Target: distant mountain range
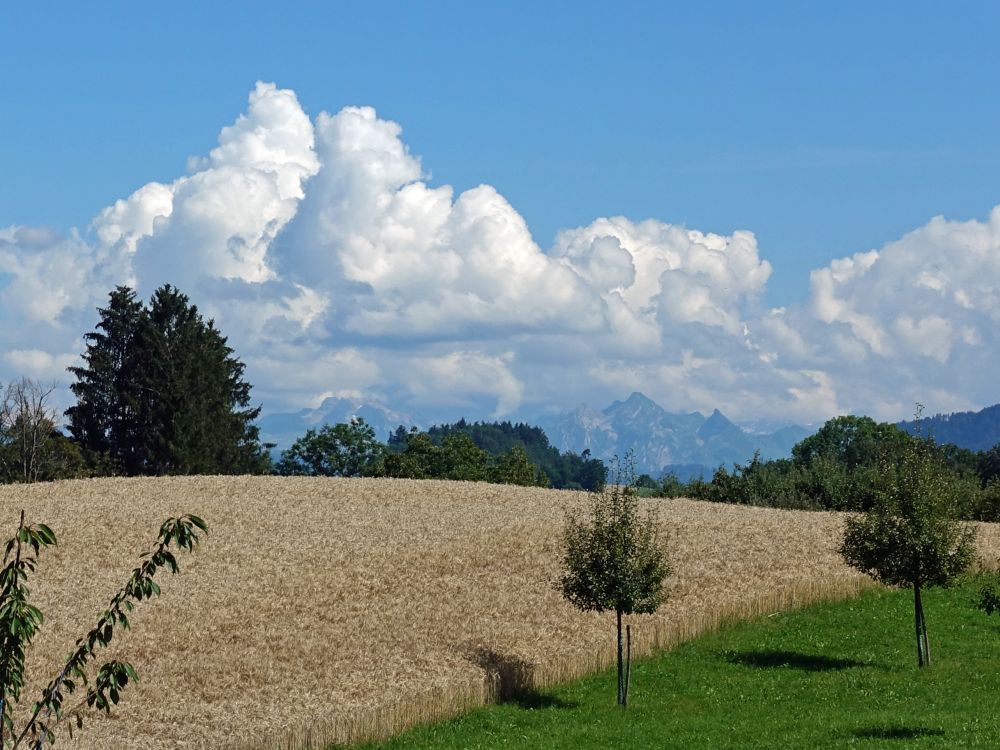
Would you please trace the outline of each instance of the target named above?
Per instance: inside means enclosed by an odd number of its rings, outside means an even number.
[[[588,448],[595,457],[606,459],[631,452],[636,462],[636,471],[657,477],[666,471],[674,471],[683,480],[698,474],[710,476],[717,466],[748,462],[757,450],[764,459],[788,457],[794,445],[813,432],[805,427],[790,425],[765,433],[747,431],[732,422],[716,409],[707,417],[698,412],[670,413],[643,394],[636,392],[624,401],[616,401],[602,411],[596,411],[584,406],[553,418],[540,418],[538,424],[558,449],[580,452]]]
[[[276,444],[278,450],[287,448],[309,429],[317,429],[326,424],[332,425],[349,422],[353,417],[360,417],[373,427],[379,440],[385,442],[398,426],[421,426],[421,420],[410,414],[394,410],[383,404],[367,400],[331,397],[324,400],[317,409],[305,409],[292,413],[277,413],[263,416],[257,421],[262,441]]]
[[[795,425],[784,426],[770,432],[760,432],[764,425],[755,425],[755,431],[740,428],[717,410],[707,417],[698,412],[672,414],[641,393],[634,393],[624,401],[616,401],[602,411],[595,411],[585,406],[554,417],[540,417],[529,422],[543,429],[552,445],[562,451],[582,452],[589,449],[592,456],[606,460],[632,452],[638,472],[658,477],[666,471],[673,471],[684,481],[701,474],[708,479],[720,464],[746,463],[757,450],[764,459],[788,457],[793,445],[810,434],[811,430]],[[347,423],[354,417],[361,417],[374,428],[379,439],[385,442],[398,426],[428,426],[428,422],[415,415],[398,411],[382,403],[359,399],[330,397],[317,408],[263,416],[258,421],[262,440],[276,444],[275,453],[288,447],[308,429],[328,424]]]
[[[757,450],[763,459],[788,458],[794,445],[815,431],[805,427],[774,422],[760,422],[741,427],[728,419],[717,408],[707,417],[698,412],[670,413],[638,391],[598,412],[583,405],[572,411],[554,416],[542,416],[528,422],[542,428],[555,448],[581,453],[588,449],[594,457],[606,460],[632,451],[637,471],[657,477],[670,470],[684,481],[699,475],[709,478],[718,466],[748,462]],[[379,439],[385,442],[399,425],[425,427],[431,423],[419,415],[398,411],[385,404],[370,400],[330,397],[317,408],[262,416],[258,421],[263,441],[277,444],[276,452],[289,446],[308,429],[350,421],[351,417],[361,417],[374,428]],[[940,443],[950,443],[973,450],[987,450],[1000,443],[1000,403],[978,411],[924,417],[921,429]],[[915,422],[905,421],[898,423],[902,429],[914,432]]]
[[[921,420],[920,428],[923,434],[931,437],[938,443],[948,443],[976,451],[988,450],[1000,442],[1000,403],[985,408],[977,412],[959,412],[945,415],[941,414],[930,417],[926,417]],[[904,421],[897,424],[901,428],[912,433],[916,431],[918,424],[914,421]]]

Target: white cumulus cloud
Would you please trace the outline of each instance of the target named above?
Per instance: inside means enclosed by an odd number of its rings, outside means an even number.
[[[300,200],[304,197],[304,182],[318,172],[319,164],[314,148],[314,127],[291,91],[278,89],[272,84],[259,83],[249,97],[249,111],[220,132],[219,144],[195,172],[168,185],[150,183],[101,212],[92,224],[100,241],[107,245],[121,244],[130,254],[139,285],[149,278],[172,278],[179,287],[187,288],[202,277],[261,282],[275,277],[268,261],[268,249],[277,235],[295,214]]]
[[[772,269],[751,231],[720,234],[655,220],[608,216],[559,233],[552,248],[540,248],[515,206],[489,184],[458,192],[446,184],[435,184],[404,141],[402,128],[366,106],[309,116],[293,91],[258,82],[244,112],[220,132],[216,149],[189,159],[189,172],[170,182],[150,182],[100,211],[84,234],[60,235],[40,227],[0,228],[0,380],[22,375],[69,380],[63,369],[76,360],[110,290],[119,283],[134,285],[144,297],[167,281],[178,286],[228,335],[267,411],[309,407],[330,393],[366,394],[404,408],[465,410],[470,416],[523,414],[586,400],[598,405],[637,389],[675,410],[720,408],[734,418],[781,417],[813,422],[850,409],[898,419],[920,400],[932,410],[980,406],[999,400],[991,375],[1000,364],[994,332],[1000,316],[1000,206],[984,221],[950,221],[939,217],[881,248],[838,259],[811,273],[811,297],[806,304],[769,310],[762,307]]]

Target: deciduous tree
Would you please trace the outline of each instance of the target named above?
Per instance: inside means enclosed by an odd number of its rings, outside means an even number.
[[[349,424],[323,425],[319,430],[310,429],[288,449],[282,452],[281,459],[276,468],[280,475],[341,476],[349,477],[367,475],[374,472],[386,448],[377,440],[374,428],[367,424],[364,419],[355,416]]]
[[[623,615],[654,613],[663,600],[663,581],[671,572],[664,549],[659,540],[655,518],[651,510],[644,515],[640,512],[633,468],[613,465],[612,480],[599,492],[591,493],[589,515],[572,514],[568,517],[564,533],[562,571],[559,587],[564,597],[577,608],[586,611],[614,611],[616,615],[617,637],[618,703],[624,708],[627,704],[629,680],[623,646]]]
[[[883,454],[880,460],[874,505],[868,512],[848,519],[840,552],[849,564],[887,585],[912,588],[914,596],[914,611],[918,666],[923,667],[931,664],[928,633],[922,601],[922,593],[930,587],[946,586],[973,563],[975,549],[975,532],[970,526],[957,520],[968,500],[963,496],[968,486],[945,467],[930,440],[918,437],[906,442],[895,456]]]
[[[26,377],[9,383],[0,393],[0,481],[15,482],[30,482],[75,476],[82,472],[82,462],[78,450],[56,428],[56,411],[50,404],[51,395],[55,389],[54,385],[44,385]]]
[[[817,432],[801,441],[792,448],[794,461],[801,465],[809,465],[822,457],[831,459],[849,471],[868,465],[878,456],[899,451],[910,442],[908,434],[891,424],[875,422],[871,417],[848,415],[828,420]]]
[[[495,459],[491,474],[491,480],[496,483],[526,486],[538,485],[547,486],[547,477],[543,478],[539,469],[531,462],[527,453],[522,445],[514,445],[510,450],[502,454]]]

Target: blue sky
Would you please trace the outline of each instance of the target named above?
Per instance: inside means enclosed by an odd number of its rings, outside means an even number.
[[[908,414],[912,392],[933,408],[970,407],[1000,400],[985,382],[956,380],[958,367],[984,363],[958,350],[910,346],[915,359],[901,376],[902,342],[961,340],[985,358],[992,310],[981,310],[982,321],[959,319],[923,301],[913,309],[862,310],[865,297],[892,285],[889,262],[863,267],[867,288],[830,271],[836,301],[822,300],[808,275],[840,258],[886,246],[917,230],[927,235],[911,247],[913,279],[925,278],[962,246],[926,229],[932,217],[976,222],[986,236],[998,197],[998,47],[1000,6],[989,3],[621,3],[357,3],[227,4],[27,3],[5,8],[0,38],[0,227],[48,228],[62,238],[61,253],[101,254],[92,219],[148,182],[168,184],[196,171],[219,141],[220,130],[248,111],[247,96],[261,80],[291,91],[310,120],[350,105],[373,106],[380,121],[399,123],[401,141],[419,160],[428,187],[451,185],[455,196],[484,183],[495,189],[524,220],[542,253],[558,257],[556,232],[592,226],[597,218],[619,216],[730,237],[739,229],[755,233],[754,261],[735,270],[770,266],[736,298],[697,313],[695,297],[716,291],[666,284],[661,290],[672,329],[659,337],[660,360],[600,349],[567,397],[603,402],[636,385],[678,409],[724,403],[747,418],[788,412],[816,418],[833,409]],[[469,390],[457,407],[505,411],[541,407],[554,393],[531,390],[544,364],[542,339],[560,329],[551,310],[495,330],[476,317],[449,334],[421,329],[421,358],[480,357],[486,370],[506,369],[513,380]],[[369,322],[327,326],[308,340],[332,357],[353,350],[376,375],[322,388],[304,386],[290,396],[273,383],[263,390],[287,405],[313,403],[324,393],[394,393],[386,360],[416,346],[371,329]],[[865,383],[850,381],[858,361],[838,376],[836,364],[771,341],[718,342],[705,332],[773,329],[772,306],[832,326],[817,333],[801,320],[790,327],[816,347],[846,336],[841,361],[864,354]],[[90,298],[34,314],[64,332],[50,350],[26,340],[2,341],[10,368],[60,363],[73,351],[66,309],[93,310]],[[0,272],[9,281],[2,315],[10,319],[34,269],[56,239],[26,240],[21,233]],[[368,284],[383,312],[388,299],[420,303],[419,291],[403,292],[368,269],[311,291],[328,296],[343,282]],[[278,239],[265,264],[295,266],[278,251],[306,233],[297,217]],[[713,386],[684,379],[709,359],[733,371]],[[739,359],[752,349],[786,364],[780,375],[760,373]],[[164,252],[149,283],[171,276],[172,244],[154,237],[139,242]],[[927,282],[951,301],[969,296],[959,279]],[[255,278],[235,299],[260,298],[263,288]],[[789,395],[813,388],[809,409]],[[888,393],[901,378],[911,386],[904,397]],[[73,226],[82,233],[81,250],[68,247]],[[562,342],[569,362],[584,345]],[[409,399],[427,398],[429,387],[410,393]],[[174,225],[171,242],[187,237]],[[617,241],[635,256],[621,231]],[[642,314],[655,318],[643,296]]]
[[[831,258],[874,248],[939,214],[958,219],[983,217],[997,201],[999,103],[992,91],[1000,74],[994,32],[1000,25],[1000,6],[990,3],[633,3],[620,10],[605,3],[291,3],[224,4],[23,3],[7,8],[0,38],[0,133],[0,225],[20,223],[84,228],[99,208],[152,179],[168,180],[185,169],[185,158],[211,149],[219,124],[230,121],[256,79],[294,88],[308,113],[366,103],[402,125],[407,143],[431,168],[432,178],[464,189],[485,182],[496,186],[527,220],[540,246],[548,248],[557,229],[585,224],[598,215],[620,214],[724,231],[745,228],[757,233],[763,256],[776,265],[768,296],[775,305],[804,299],[809,271]]]

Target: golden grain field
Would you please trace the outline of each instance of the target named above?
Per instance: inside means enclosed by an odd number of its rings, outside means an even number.
[[[242,750],[315,747],[389,733],[486,702],[514,682],[541,687],[609,665],[613,657],[613,617],[575,612],[552,587],[558,572],[560,534],[567,507],[585,500],[584,494],[481,484],[406,480],[190,477],[180,478],[92,480],[0,488],[0,530],[9,538],[23,506],[30,522],[47,522],[59,537],[59,547],[44,552],[32,592],[46,619],[28,660],[33,685],[49,678],[152,542],[163,518],[185,512],[201,515],[211,527],[195,555],[181,557],[182,575],[161,577],[163,596],[140,606],[114,654],[135,663],[141,678],[109,717],[94,716],[72,741],[62,733],[57,746],[84,749],[232,748]],[[867,581],[845,568],[835,551],[843,519],[836,514],[795,512],[673,500],[656,500],[675,572],[669,580],[669,599],[656,616],[633,617],[638,652],[688,638],[725,620],[855,591]],[[981,527],[981,545],[992,561],[1000,549],[996,527]]]

